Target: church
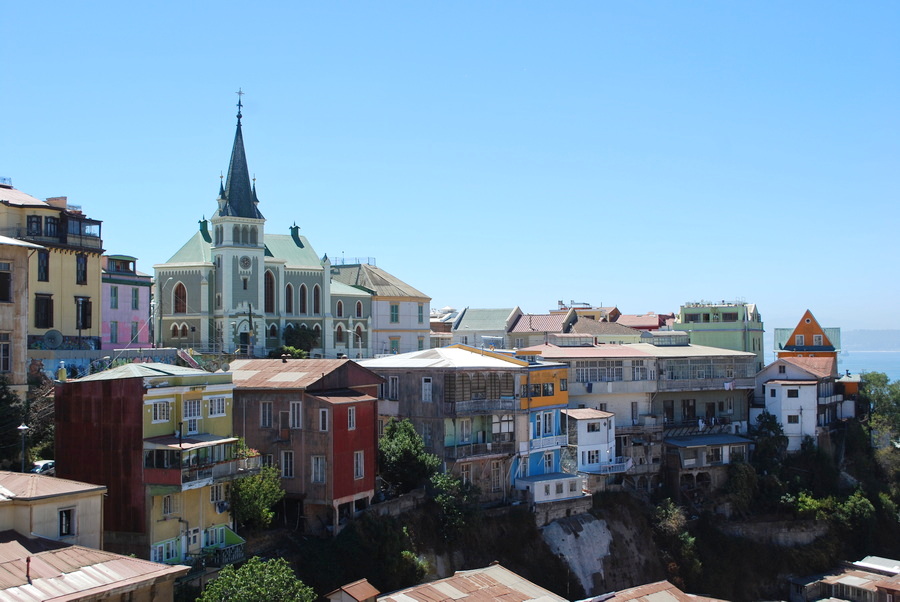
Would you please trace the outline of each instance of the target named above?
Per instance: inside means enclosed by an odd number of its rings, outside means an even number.
[[[158,347],[192,348],[199,351],[262,357],[291,339],[291,329],[311,331],[315,338],[309,357],[332,358],[365,358],[417,350],[428,346],[430,297],[368,262],[333,265],[326,255],[320,258],[295,224],[284,234],[268,234],[254,182],[250,180],[242,133],[242,105],[239,100],[236,131],[227,175],[220,185],[215,212],[209,220],[200,219],[198,231],[165,263],[155,265],[155,340]]]

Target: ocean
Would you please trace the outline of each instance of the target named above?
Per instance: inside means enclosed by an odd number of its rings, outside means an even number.
[[[860,373],[864,371],[871,372],[884,372],[891,381],[900,381],[900,351],[854,351],[842,351],[838,357],[838,368],[840,372]]]

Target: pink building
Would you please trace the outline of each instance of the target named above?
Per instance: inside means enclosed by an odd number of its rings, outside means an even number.
[[[151,320],[151,308],[150,304],[152,280],[150,275],[136,270],[136,258],[123,255],[103,255],[102,260],[102,304],[101,308],[102,328],[102,349],[124,349],[147,348],[151,346],[150,324]]]

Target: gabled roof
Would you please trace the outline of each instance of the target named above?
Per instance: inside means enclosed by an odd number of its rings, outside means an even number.
[[[287,268],[305,268],[322,269],[322,262],[306,238],[297,233],[296,236],[288,235],[264,234],[264,241],[267,256],[284,260]]]
[[[80,378],[69,381],[75,383],[133,378],[163,377],[170,376],[209,376],[211,373],[195,368],[182,367],[178,365],[152,362],[154,363],[129,363]]]
[[[659,328],[664,322],[666,316],[653,313],[639,315],[629,314],[622,314],[617,318],[616,322],[622,325],[639,329],[652,329]]]
[[[529,363],[499,353],[462,346],[451,346],[386,356],[380,358],[360,360],[359,364],[372,370],[387,368],[435,368],[498,369],[509,369],[519,367],[527,367]]]
[[[34,249],[43,249],[44,247],[40,245],[17,239],[4,236],[0,236],[0,245],[16,246]]]
[[[332,279],[353,286],[359,287],[369,291],[375,296],[384,297],[411,297],[426,300],[431,300],[428,296],[389,273],[373,265],[367,264],[352,264],[346,265],[332,266]]]
[[[325,597],[329,598],[338,592],[342,591],[355,600],[362,601],[377,596],[380,592],[364,578],[341,587],[328,593]]]
[[[190,567],[178,565],[166,565],[76,545],[55,544],[39,538],[32,540],[22,537],[13,531],[0,532],[0,600],[40,601],[98,599],[153,584],[160,580],[172,580],[187,573]]]
[[[207,263],[211,262],[211,244],[204,239],[202,232],[198,231],[165,263],[169,264],[180,263]]]
[[[550,344],[541,344],[517,350],[518,355],[539,355],[546,360],[578,358],[649,358],[654,356],[644,348],[639,348],[637,344],[627,345],[608,344],[593,346],[558,346]],[[651,344],[643,346],[655,349]]]
[[[342,383],[338,383],[336,378],[330,378],[344,370],[355,370],[370,376],[367,381],[359,384],[372,385],[381,383],[382,379],[366,370],[362,370],[359,365],[348,359],[289,359],[285,361],[278,359],[253,359],[251,360],[235,360],[231,364],[232,377],[237,393],[242,389],[303,389],[316,388],[320,390],[328,388],[340,389],[346,386]]]
[[[524,314],[518,317],[518,318],[508,332],[513,333],[547,332],[562,332],[563,327],[568,314],[561,313],[559,314],[545,314],[541,315],[529,314]]]
[[[0,501],[16,499],[23,500],[30,500],[75,494],[95,491],[99,492],[107,490],[105,486],[64,479],[37,474],[0,471]]]
[[[514,308],[485,309],[473,308],[465,308],[457,320],[453,328],[454,331],[507,331],[508,324],[514,313],[518,311],[517,307]]]
[[[0,202],[5,202],[11,205],[34,206],[38,206],[48,208],[52,208],[47,202],[36,198],[12,187],[0,186]]]
[[[599,321],[589,318],[579,316],[576,322],[572,324],[571,332],[579,334],[587,334],[599,336],[640,336],[642,331],[627,326],[616,322]]]
[[[659,581],[596,597],[589,599],[607,602],[626,602],[630,601],[651,602],[690,602],[713,601],[717,599],[687,594],[668,581]]]
[[[837,375],[837,362],[836,358],[830,357],[780,357],[775,363],[782,361],[786,362],[798,367],[819,378],[825,378]]]
[[[446,578],[412,587],[379,597],[379,602],[458,602],[464,600],[484,602],[494,600],[509,602],[566,602],[566,599],[556,595],[498,564],[493,564],[487,567],[472,570],[458,571],[451,577]]]

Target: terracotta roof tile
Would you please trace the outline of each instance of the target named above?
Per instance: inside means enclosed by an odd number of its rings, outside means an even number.
[[[830,376],[837,376],[837,363],[835,358],[831,357],[781,357],[779,359],[795,365],[821,378],[826,378]]]

